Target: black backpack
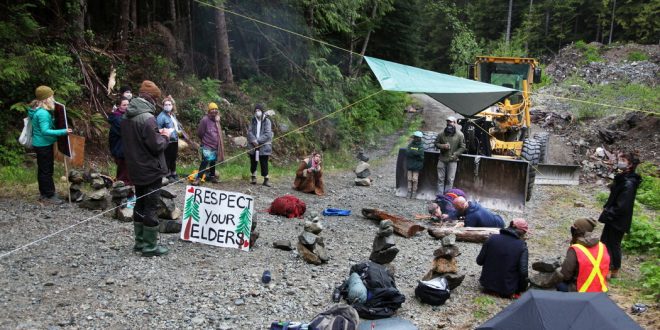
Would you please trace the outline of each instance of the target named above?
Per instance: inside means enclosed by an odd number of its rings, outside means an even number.
[[[419,281],[417,286],[415,290],[415,295],[419,298],[421,302],[431,305],[437,306],[438,305],[443,305],[450,296],[450,292],[448,288],[448,283],[444,277],[438,277],[428,281]]]
[[[370,261],[351,266],[351,272],[357,272],[362,278],[369,293],[369,297],[367,301],[363,303],[357,303],[352,305],[358,313],[361,318],[368,319],[378,319],[391,317],[401,306],[405,300],[405,296],[396,288],[394,279],[384,266]]]

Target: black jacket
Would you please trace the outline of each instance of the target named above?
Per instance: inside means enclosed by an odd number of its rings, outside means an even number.
[[[617,230],[623,232],[629,232],[631,225],[633,212],[634,202],[637,190],[641,182],[641,177],[637,174],[633,172],[621,173],[615,176],[614,181],[610,187],[610,194],[598,221],[612,227]]]
[[[113,157],[124,159],[123,148],[121,138],[121,127],[122,115],[116,112],[112,112],[108,117],[108,122],[110,123],[109,138],[109,145],[110,151]]]
[[[164,151],[169,143],[169,138],[159,134],[156,120],[153,114],[155,110],[154,106],[143,98],[138,97],[132,99],[121,123],[121,131],[124,153],[131,181],[137,185],[147,185],[161,179],[169,173],[168,168],[165,162]]]
[[[481,286],[488,290],[496,293],[502,296],[509,296],[526,290],[528,281],[528,251],[526,243],[520,239],[514,229],[510,228],[500,229],[500,234],[491,236],[483,245],[481,250],[477,258],[477,264],[483,266],[480,281]]]

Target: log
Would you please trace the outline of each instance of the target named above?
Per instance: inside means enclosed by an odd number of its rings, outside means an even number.
[[[362,209],[362,214],[365,218],[379,221],[386,220],[390,220],[393,224],[394,232],[402,237],[409,238],[413,236],[417,233],[425,230],[427,228],[415,222],[396,215],[389,214],[381,210],[377,209]]]
[[[447,235],[454,234],[456,237],[457,241],[480,243],[482,243],[486,241],[490,235],[499,234],[500,228],[488,227],[452,227],[430,226],[428,230],[429,235],[435,238],[440,239]]]

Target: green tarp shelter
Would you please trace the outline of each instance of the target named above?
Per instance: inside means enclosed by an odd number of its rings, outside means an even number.
[[[366,61],[377,78],[383,90],[416,93],[424,93],[458,113],[465,116],[471,116],[482,111],[503,98],[517,92],[517,90],[449,75],[370,57],[365,56]]]

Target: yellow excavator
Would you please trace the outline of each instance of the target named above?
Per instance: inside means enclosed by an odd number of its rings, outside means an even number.
[[[533,83],[539,83],[541,78],[541,70],[537,61],[531,58],[478,56],[474,64],[470,66],[469,73],[470,78],[477,81],[513,89],[519,91],[474,114],[463,114],[466,118],[459,120],[466,141],[467,151],[459,160],[454,186],[468,192],[471,198],[477,200],[484,206],[497,209],[513,211],[522,211],[526,201],[531,199],[534,184],[552,184],[575,185],[579,183],[579,166],[546,164],[549,136],[546,132],[537,133],[532,136],[530,111],[531,107],[530,88]],[[436,190],[437,175],[434,164],[437,164],[437,152],[427,146],[424,170],[420,174],[420,185],[417,196],[422,199],[434,199]],[[461,113],[461,108],[453,107],[456,112]],[[401,189],[398,178],[397,187]]]

